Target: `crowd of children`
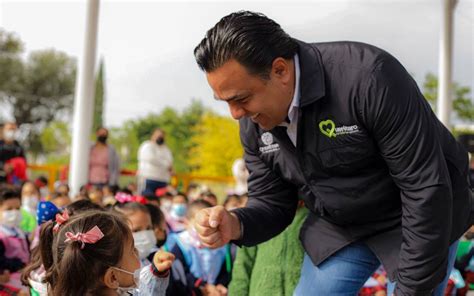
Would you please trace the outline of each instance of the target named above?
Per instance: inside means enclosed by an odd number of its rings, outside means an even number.
[[[38,182],[25,181],[20,188],[5,184],[0,185],[0,295],[217,295],[227,295],[227,286],[230,280],[232,264],[237,247],[231,245],[215,250],[202,247],[192,225],[194,216],[198,210],[218,204],[217,197],[210,190],[191,185],[187,194],[168,188],[147,196],[139,196],[129,188],[84,186],[76,196],[71,197],[67,184],[56,184],[54,192],[46,192],[37,186]],[[245,197],[230,195],[225,202],[225,206],[230,209],[245,205]]]
[[[38,182],[25,181],[20,188],[4,185],[0,185],[0,295],[193,295],[219,296],[244,294],[249,295],[291,295],[298,281],[303,249],[297,240],[299,229],[308,211],[302,209],[293,224],[284,233],[270,241],[255,248],[237,248],[233,243],[217,249],[204,248],[193,225],[194,217],[199,210],[221,204],[229,210],[245,206],[247,199],[246,195],[229,194],[222,202],[210,189],[202,186],[192,185],[183,193],[169,187],[144,196],[137,195],[132,185],[126,188],[110,187],[84,186],[78,195],[71,197],[67,184],[57,184],[53,193],[38,187]],[[446,295],[467,295],[474,286],[474,245],[472,239],[474,231],[470,231],[460,243],[456,267],[451,276]],[[384,270],[380,268],[360,290],[359,296],[387,296],[387,282]]]

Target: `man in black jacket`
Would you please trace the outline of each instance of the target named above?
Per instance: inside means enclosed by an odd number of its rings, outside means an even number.
[[[300,238],[307,254],[295,295],[355,295],[368,277],[382,263],[386,269],[390,280],[396,282],[395,295],[442,295],[447,274],[452,267],[458,239],[471,223],[471,195],[468,182],[468,154],[438,120],[411,77],[399,62],[387,52],[367,44],[348,42],[306,44],[290,37],[272,20],[260,14],[243,11],[228,15],[211,28],[194,52],[197,63],[205,72],[216,99],[227,102],[232,116],[240,121],[240,137],[245,150],[245,161],[250,173],[248,182],[249,196],[247,207],[227,212],[220,206],[203,210],[198,214],[196,228],[203,242],[210,247],[218,247],[232,240],[246,246],[258,244],[275,236],[292,222],[299,197],[303,198],[310,213],[301,231]]]

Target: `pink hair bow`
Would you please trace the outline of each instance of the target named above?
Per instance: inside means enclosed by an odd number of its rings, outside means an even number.
[[[134,196],[123,192],[119,192],[115,195],[115,199],[120,203],[136,202],[144,204],[148,203],[147,202],[147,200],[142,196]]]
[[[134,202],[135,200],[132,195],[125,193],[121,192],[117,192],[115,196],[115,199],[120,203]]]
[[[65,242],[72,241],[79,241],[82,243],[81,248],[82,249],[84,248],[86,243],[89,244],[93,244],[100,240],[100,239],[104,237],[104,235],[98,226],[94,226],[94,227],[85,233],[77,232],[79,233],[74,234],[71,232],[66,232],[66,238]]]
[[[67,210],[66,210],[61,214],[56,214],[55,218],[56,224],[53,228],[53,232],[58,232],[61,225],[65,223],[65,222],[69,220],[69,215]]]

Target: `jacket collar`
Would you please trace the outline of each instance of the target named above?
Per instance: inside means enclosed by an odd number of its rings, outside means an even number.
[[[325,96],[325,85],[322,61],[320,52],[314,47],[309,44],[303,42],[295,39],[298,45],[298,54],[299,58],[301,75],[300,78],[300,107],[303,107],[316,101]]]

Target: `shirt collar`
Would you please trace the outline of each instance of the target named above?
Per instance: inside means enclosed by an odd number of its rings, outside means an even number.
[[[293,118],[297,115],[297,111],[299,106],[300,98],[300,70],[299,59],[298,54],[295,54],[293,59],[294,63],[295,75],[295,84],[294,93],[290,106],[288,110],[287,119],[279,125],[285,126],[290,123],[296,118]]]
[[[295,87],[292,102],[288,111],[288,117],[292,122],[295,112],[299,106],[300,96],[300,71],[299,58],[297,54],[296,53],[294,57],[295,77]]]

